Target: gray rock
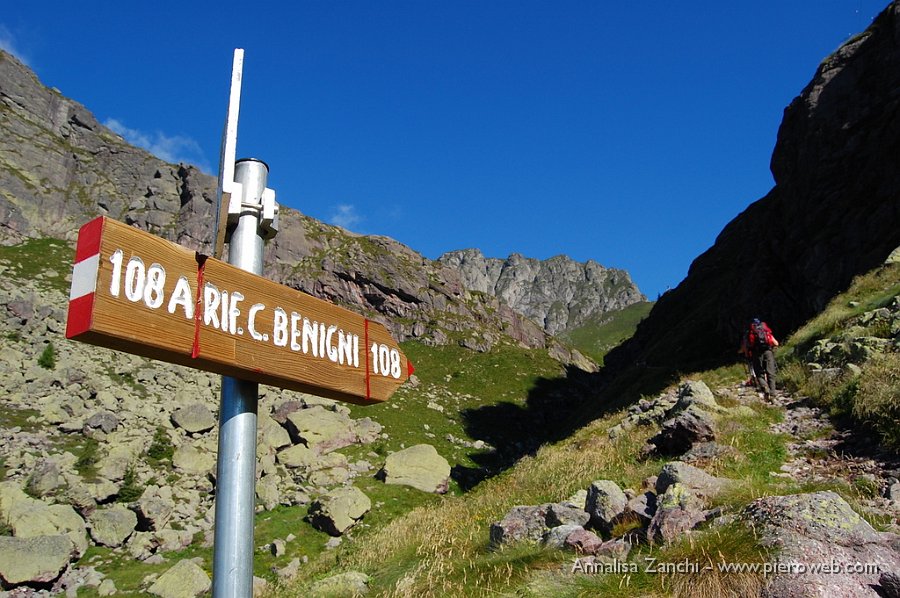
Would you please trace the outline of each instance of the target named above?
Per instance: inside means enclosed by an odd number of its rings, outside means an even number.
[[[123,545],[135,529],[137,524],[137,517],[135,513],[121,505],[112,506],[94,511],[88,518],[91,538],[98,544],[114,548]]]
[[[97,590],[99,596],[103,597],[115,595],[118,591],[112,579],[106,578],[100,584]]]
[[[85,435],[90,436],[93,431],[98,430],[106,434],[113,432],[120,424],[119,418],[113,413],[105,409],[94,414],[85,420],[83,424]]]
[[[667,544],[682,537],[684,533],[689,531],[705,520],[700,501],[690,490],[680,483],[676,482],[668,486],[664,494],[658,497],[656,511],[647,529],[647,538],[652,542],[659,542]]]
[[[624,493],[615,482],[608,480],[599,480],[592,483],[588,489],[586,509],[590,517],[591,525],[595,528],[608,533],[612,530],[615,521],[624,511],[628,500]]]
[[[587,555],[594,555],[600,548],[604,541],[593,532],[582,529],[580,531],[576,530],[569,534],[565,540],[565,547],[572,549],[578,554]]]
[[[25,538],[0,536],[0,577],[6,584],[13,585],[28,583],[48,583],[59,577],[73,556],[71,540],[64,535],[50,535]]]
[[[504,517],[501,521],[492,523],[490,527],[490,539],[492,544],[497,545],[511,543],[526,540],[534,542],[540,541],[548,530],[547,521],[547,514],[550,504],[545,504],[538,506],[514,506]]]
[[[208,407],[202,403],[192,403],[192,404],[182,407],[173,412],[171,418],[173,424],[183,429],[190,434],[201,434],[211,430],[216,426],[217,422],[215,417]]]
[[[700,380],[688,380],[681,385],[678,390],[678,400],[674,408],[675,411],[685,410],[694,405],[701,409],[716,412],[725,411],[716,401],[712,392],[706,384]]]
[[[133,507],[138,519],[141,529],[148,530],[161,530],[167,525],[173,513],[175,506],[171,488],[167,487],[149,486],[145,490],[140,499],[135,503]]]
[[[625,516],[633,516],[643,525],[648,525],[652,519],[657,507],[657,495],[651,492],[644,492],[636,496],[628,501],[625,511]]]
[[[669,486],[679,483],[691,490],[696,494],[707,497],[712,497],[732,485],[734,481],[715,477],[696,467],[679,461],[675,461],[664,465],[657,479],[656,486],[657,495],[663,494]]]
[[[745,509],[744,516],[761,535],[761,545],[778,549],[780,561],[788,562],[819,563],[877,563],[882,571],[900,571],[900,543],[895,535],[876,531],[837,494],[826,491],[807,494],[767,497],[756,500]],[[803,573],[777,574],[772,577],[767,590],[771,596],[871,596],[871,587],[879,582],[879,573],[862,571],[837,575],[820,572],[807,571]]]
[[[551,504],[547,507],[547,511],[545,519],[548,527],[552,528],[558,526],[569,525],[573,525],[581,527],[587,525],[590,520],[590,515],[582,508],[578,508],[563,504]]]
[[[311,588],[311,595],[315,598],[343,598],[368,594],[370,578],[361,572],[349,571],[323,579],[313,584]]]
[[[265,453],[271,450],[277,450],[291,445],[291,440],[287,430],[282,427],[279,423],[267,415],[259,415],[258,422],[258,442],[257,447],[258,453]]]
[[[708,413],[698,409],[689,409],[664,422],[660,432],[648,441],[655,446],[658,454],[665,455],[680,455],[692,448],[695,443],[707,442],[715,439],[714,420]]]
[[[165,598],[193,598],[209,591],[212,586],[210,578],[204,570],[191,560],[181,560],[171,568],[161,575],[147,591],[151,594]]]
[[[419,444],[389,455],[383,467],[382,472],[385,483],[410,486],[425,492],[442,494],[447,492],[449,486],[450,466],[446,459],[439,455],[433,446],[426,444]]]
[[[553,527],[547,530],[542,537],[542,543],[549,548],[560,549],[564,548],[567,544],[568,539],[570,535],[578,531],[585,531],[583,527],[579,525],[566,524]]]
[[[277,507],[281,502],[281,493],[280,489],[281,481],[280,476],[276,475],[267,475],[259,479],[256,485],[256,494],[257,498],[263,505],[266,510],[271,510]]]
[[[314,501],[309,510],[310,521],[315,528],[334,536],[340,536],[359,521],[372,508],[371,500],[360,490],[354,486],[350,486],[329,492]]]
[[[50,493],[63,485],[63,480],[60,474],[60,469],[56,462],[50,459],[42,459],[38,463],[28,480],[26,487],[31,496],[42,497]]]
[[[887,496],[891,501],[900,506],[900,482],[895,482],[890,485],[888,489]]]
[[[321,453],[327,452],[352,445],[356,442],[357,436],[353,422],[346,414],[329,410],[319,406],[314,406],[307,409],[292,412],[286,416],[286,426],[293,442],[306,444],[309,448]]]
[[[203,475],[214,470],[216,463],[216,459],[214,455],[200,450],[190,444],[185,443],[178,447],[174,452],[172,462],[175,469],[188,474],[199,475]]]

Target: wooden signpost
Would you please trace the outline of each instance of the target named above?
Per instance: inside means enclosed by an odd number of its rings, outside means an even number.
[[[79,231],[66,332],[68,338],[237,378],[363,405],[384,402],[412,373],[414,368],[384,327],[357,314],[213,258],[209,258],[143,231],[102,216],[84,225]]]

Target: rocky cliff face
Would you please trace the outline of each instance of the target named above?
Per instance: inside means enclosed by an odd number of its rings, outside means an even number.
[[[725,227],[712,247],[694,261],[685,280],[676,289],[663,295],[631,341],[608,357],[606,363],[642,363],[678,367],[693,363],[707,365],[733,358],[739,331],[753,315],[767,319],[779,337],[785,336],[818,311],[855,276],[881,263],[900,243],[900,2],[892,2],[865,32],[849,40],[820,65],[812,81],[786,109],[771,163],[776,186]]]
[[[513,254],[506,259],[486,258],[477,248],[446,253],[438,258],[439,262],[457,271],[466,287],[498,298],[515,310],[541,325],[546,332],[554,335],[582,326],[591,316],[623,308],[637,302],[646,300],[625,271],[606,268],[592,260],[580,263],[562,255],[543,261]]]
[[[98,122],[85,107],[42,85],[30,70],[13,57],[0,51],[0,243],[15,243],[27,238],[47,236],[73,241],[81,224],[98,215],[106,215],[197,250],[209,252],[216,180],[189,165],[170,165],[129,144]],[[530,347],[547,347],[562,361],[591,365],[549,337],[541,328],[493,296],[470,292],[458,273],[441,262],[433,262],[390,238],[359,236],[305,216],[294,210],[282,208],[280,234],[267,246],[266,277],[354,309],[384,323],[399,340],[414,338],[433,344],[456,342],[482,351],[505,339]]]

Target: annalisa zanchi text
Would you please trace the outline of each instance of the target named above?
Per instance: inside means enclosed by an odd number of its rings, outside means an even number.
[[[879,564],[873,563],[865,563],[855,562],[845,563],[834,561],[823,563],[805,563],[780,561],[760,563],[736,563],[722,562],[714,563],[693,561],[686,559],[678,561],[663,561],[653,557],[646,557],[639,561],[624,561],[614,560],[602,561],[585,558],[576,559],[572,566],[571,573],[596,574],[690,574],[715,571],[722,573],[749,573],[766,575],[804,574],[840,575],[845,574],[877,574],[881,572]]]

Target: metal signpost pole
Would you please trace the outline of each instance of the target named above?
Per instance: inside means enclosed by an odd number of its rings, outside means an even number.
[[[252,596],[255,497],[258,383],[223,376],[221,392],[215,511],[215,526],[213,594],[216,598],[243,598]],[[261,223],[268,170],[266,164],[257,160],[240,160],[235,165],[235,181],[241,184],[241,209],[236,226],[229,236],[228,263],[260,276],[263,268],[264,234]]]

